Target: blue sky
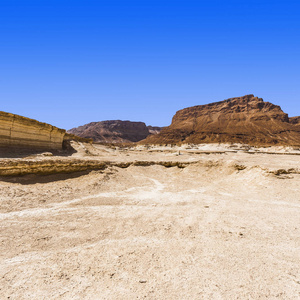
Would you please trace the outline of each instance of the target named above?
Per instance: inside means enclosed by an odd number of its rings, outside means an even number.
[[[165,126],[170,124],[172,117],[177,110],[190,106],[204,104],[246,94],[253,94],[280,106],[291,116],[300,115],[300,1],[238,0],[219,1],[215,0],[122,0],[80,0],[0,0],[0,110],[19,114],[63,128],[68,129],[90,122],[113,119],[143,121],[149,125]]]

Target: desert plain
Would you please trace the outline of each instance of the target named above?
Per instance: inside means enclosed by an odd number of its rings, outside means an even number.
[[[300,299],[300,149],[286,147],[253,148],[240,145],[219,144],[185,145],[173,147],[161,146],[137,146],[124,148],[78,143],[72,144],[76,151],[71,155],[35,155],[0,159],[0,284],[0,299]],[[25,164],[32,167],[22,173],[18,171]],[[57,170],[52,168],[56,165],[61,165]]]

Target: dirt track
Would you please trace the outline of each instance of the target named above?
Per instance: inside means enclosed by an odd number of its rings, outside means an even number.
[[[1,208],[0,213],[1,238],[0,249],[0,299],[9,299],[300,299],[300,193],[300,176],[297,171],[300,167],[300,156],[235,153],[211,154],[195,154],[182,151],[181,156],[171,151],[156,152],[144,151],[114,151],[99,146],[92,159],[126,162],[136,160],[194,162],[184,168],[172,167],[167,168],[161,165],[120,167],[110,166],[103,170],[79,173],[42,176],[28,175],[24,177],[2,178],[0,185]],[[84,157],[80,150],[74,157]],[[287,171],[275,175],[274,170]]]

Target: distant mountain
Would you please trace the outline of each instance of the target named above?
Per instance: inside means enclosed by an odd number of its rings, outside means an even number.
[[[159,134],[148,137],[140,143],[166,144],[187,143],[246,143],[254,145],[300,145],[300,117],[289,118],[287,114],[283,112],[279,106],[272,104],[252,95],[245,95],[247,96],[232,98],[218,102],[186,108],[179,111],[173,117],[171,125],[162,129]]]
[[[147,126],[148,130],[150,134],[154,134],[154,135],[159,133],[162,129],[164,127],[151,126]]]
[[[290,116],[289,121],[291,124],[300,125],[300,116],[296,117],[291,117]]]
[[[141,122],[136,122],[116,120],[107,120],[109,121],[94,122],[80,126],[76,128],[70,129],[68,132],[75,135],[86,138],[92,138],[95,142],[116,143],[137,142],[146,138],[151,134],[155,134],[160,133],[161,127],[155,127],[149,126],[147,127],[145,123]]]

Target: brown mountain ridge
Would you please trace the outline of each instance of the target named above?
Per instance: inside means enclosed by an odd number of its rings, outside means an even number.
[[[147,126],[142,122],[138,122],[115,120],[106,120],[108,121],[92,122],[69,130],[68,132],[84,138],[91,138],[94,142],[113,143],[120,143],[137,142],[143,140],[151,134],[155,134],[160,133],[161,127]]]
[[[150,136],[141,142],[144,144],[156,144],[197,143],[246,143],[252,145],[259,145],[263,146],[272,145],[300,145],[300,117],[289,118],[287,114],[283,112],[280,107],[250,94],[242,97],[237,97],[218,102],[186,108],[181,110],[177,111],[173,118],[170,126],[166,127],[157,135]]]

